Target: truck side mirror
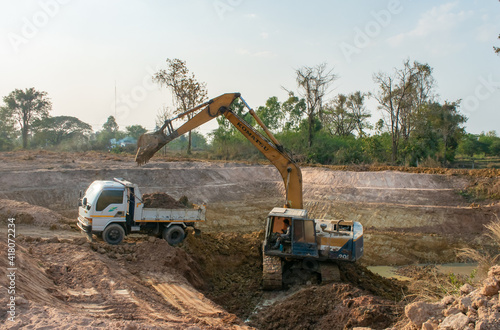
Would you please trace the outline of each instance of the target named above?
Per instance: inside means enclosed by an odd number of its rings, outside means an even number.
[[[87,205],[87,199],[88,198],[84,197],[82,202],[84,207],[85,206]]]

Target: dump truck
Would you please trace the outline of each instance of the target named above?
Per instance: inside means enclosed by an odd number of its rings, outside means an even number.
[[[195,228],[195,224],[206,220],[206,205],[195,205],[191,208],[176,208],[172,209],[158,208],[145,208],[143,200],[138,185],[120,178],[115,178],[111,181],[99,180],[95,181],[89,186],[84,195],[79,198],[79,205],[78,226],[92,241],[92,234],[100,235],[108,243],[113,245],[120,244],[126,235],[133,233],[145,233],[156,236],[162,236],[170,245],[176,245],[184,241],[187,227],[193,227],[197,235],[200,231]]]
[[[139,137],[136,160],[139,165],[146,163],[155,153],[172,140],[219,116],[223,116],[255,146],[276,168],[280,174],[284,183],[285,199],[283,207],[276,207],[268,214],[265,226],[265,237],[262,248],[263,252],[263,289],[281,289],[283,284],[292,283],[298,278],[303,279],[315,277],[324,283],[340,279],[338,262],[354,262],[363,256],[363,226],[359,222],[340,219],[311,219],[303,205],[302,176],[300,168],[290,155],[269,130],[255,112],[238,93],[226,93],[197,106],[171,119],[167,119],[159,130],[151,133],[146,133]],[[231,109],[231,105],[239,99],[263,132],[263,134],[244,120]],[[188,120],[175,130],[172,122],[187,116]],[[287,224],[287,234],[283,228]]]

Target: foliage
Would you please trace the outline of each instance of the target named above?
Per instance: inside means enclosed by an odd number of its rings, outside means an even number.
[[[3,98],[5,105],[2,109],[3,116],[6,116],[12,119],[20,128],[22,140],[22,146],[25,150],[28,145],[28,138],[31,131],[31,126],[34,120],[43,118],[48,116],[49,112],[52,108],[52,104],[50,100],[47,96],[47,92],[42,91],[38,91],[33,88],[27,88],[24,90],[16,89]]]
[[[481,277],[485,277],[489,269],[500,262],[500,254],[491,255],[488,251],[480,251],[475,249],[469,248],[464,248],[458,250],[457,256],[462,259],[468,261],[472,260],[478,263],[478,272]],[[486,236],[492,239],[493,244],[497,246],[497,252],[500,247],[500,219],[495,214],[496,219],[485,225],[487,231]]]
[[[0,151],[4,151],[13,149],[15,141],[17,137],[17,133],[14,127],[15,123],[9,113],[4,108],[0,108]]]
[[[304,66],[296,70],[296,81],[299,92],[299,96],[305,100],[308,129],[308,135],[307,137],[308,147],[311,147],[313,142],[313,123],[316,117],[322,118],[323,112],[323,104],[325,96],[328,94],[330,87],[333,82],[337,77],[333,72],[333,70],[328,70],[325,62],[314,67]]]
[[[65,140],[79,139],[87,141],[92,132],[92,126],[83,122],[77,118],[69,116],[57,116],[55,117],[46,117],[42,119],[35,120],[32,126],[33,131],[35,132],[32,139],[32,145],[41,147],[56,146]]]
[[[428,157],[434,158],[445,166],[454,159],[457,147],[462,138],[464,131],[462,125],[466,122],[467,118],[458,111],[459,102],[446,102],[442,105],[436,102],[421,106],[415,116],[416,120],[414,131],[413,141],[419,141],[420,145],[416,152],[411,152],[414,150],[407,150],[407,154],[410,154],[413,158],[421,159]]]
[[[102,127],[103,131],[108,132],[106,133],[114,134],[119,131],[119,127],[117,123],[116,122],[116,118],[115,120],[114,116],[109,116],[107,120],[103,125]]]
[[[99,150],[111,150],[111,140],[113,139],[118,140],[125,135],[119,131],[119,127],[115,120],[114,116],[109,116],[106,122],[102,125],[102,130],[96,133],[92,142],[92,149]]]
[[[207,150],[208,148],[208,144],[206,139],[203,135],[199,133],[194,131],[192,135],[192,148],[194,151]],[[165,146],[167,150],[173,150],[175,151],[184,150],[187,148],[188,140],[184,134],[170,142]]]
[[[299,97],[295,96],[293,92],[289,92],[288,99],[281,104],[282,111],[285,115],[285,120],[284,129],[285,131],[290,130],[294,130],[298,129],[304,113],[306,112],[306,106],[305,99],[299,99]]]
[[[431,66],[407,59],[401,68],[396,68],[390,73],[377,73],[373,77],[378,89],[374,94],[366,94],[360,91],[337,95],[332,99],[327,99],[336,76],[325,63],[312,67],[305,66],[295,70],[297,87],[296,94],[290,90],[286,99],[280,100],[275,96],[269,97],[263,105],[256,108],[257,115],[272,132],[294,159],[303,162],[327,164],[389,163],[410,166],[448,166],[458,153],[461,158],[500,157],[500,139],[494,131],[477,135],[465,133],[463,125],[467,119],[459,112],[459,101],[439,103],[434,100],[434,80]],[[62,150],[84,150],[91,149],[114,152],[135,152],[134,143],[123,139],[136,139],[147,130],[139,125],[126,126],[123,132],[113,116],[109,116],[100,131],[93,133],[89,125],[76,118],[66,116],[48,117],[51,104],[45,92],[38,92],[33,88],[23,90],[15,90],[3,99],[6,105],[0,108],[0,150],[12,150],[22,142],[25,148],[31,135],[31,147],[55,148]],[[168,144],[169,151],[186,150],[190,153],[192,149],[205,152],[207,157],[222,159],[262,160],[266,158],[223,116],[216,119],[219,127],[209,134],[210,145],[204,135],[191,131],[187,138],[182,136]],[[172,91],[175,109],[163,108],[158,114],[156,120],[157,129],[176,114],[183,113],[202,103],[207,94],[206,85],[197,81],[193,73],[189,71],[184,61],[177,59],[167,59],[167,69],[158,71],[153,77],[154,81]],[[374,97],[384,117],[372,127],[368,121],[371,115],[365,105],[367,97]],[[262,131],[239,99],[231,105],[232,111],[257,130]],[[193,112],[185,116],[190,117],[197,112]]]
[[[203,102],[207,96],[206,84],[197,81],[193,73],[190,73],[186,65],[186,62],[179,59],[167,59],[168,70],[160,70],[153,76],[153,80],[170,89],[172,93],[174,103],[177,108],[174,113],[183,113],[195,107]],[[187,153],[191,154],[192,135],[190,131],[188,135]],[[193,114],[192,112],[187,115],[188,119],[192,118]]]
[[[282,125],[285,118],[285,113],[281,110],[281,105],[276,96],[273,96],[268,99],[265,106],[261,106],[256,110],[257,115],[262,121],[267,128],[272,131],[277,131]]]
[[[387,117],[386,124],[387,122],[392,139],[392,162],[396,163],[401,161],[399,149],[403,140],[406,145],[418,121],[415,120],[415,114],[423,105],[431,101],[433,96],[432,92],[435,84],[432,75],[432,68],[427,64],[422,64],[418,62],[411,64],[409,60],[403,62],[403,68],[394,70],[393,74],[378,73],[373,76],[374,81],[378,86],[378,92],[371,95],[379,102],[379,107]]]
[[[322,120],[325,127],[329,130],[332,135],[343,136],[345,137],[354,134],[354,131],[357,131],[358,136],[364,136],[365,134],[363,130],[370,126],[366,120],[371,116],[366,110],[364,104],[364,100],[367,95],[358,91],[348,95],[340,94],[334,99],[329,102],[325,107]]]
[[[127,136],[129,136],[137,140],[141,135],[147,132],[146,128],[140,125],[132,125],[126,127],[126,132]]]

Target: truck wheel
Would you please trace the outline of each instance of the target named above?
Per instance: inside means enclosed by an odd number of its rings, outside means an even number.
[[[119,244],[123,239],[125,235],[125,231],[124,231],[123,227],[117,224],[112,224],[108,226],[107,226],[105,230],[103,231],[102,236],[103,240],[107,242],[108,244],[115,245]]]
[[[163,230],[163,237],[169,244],[173,246],[179,244],[184,240],[185,234],[184,230],[181,226],[174,225]]]

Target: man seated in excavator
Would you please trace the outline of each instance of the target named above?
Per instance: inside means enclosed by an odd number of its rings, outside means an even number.
[[[290,219],[283,217],[275,217],[273,224],[273,230],[271,235],[270,242],[273,243],[272,249],[279,249],[282,244],[290,243],[291,235],[291,228]]]
[[[285,241],[290,240],[291,232],[291,227],[289,219],[284,219],[283,221],[284,227],[283,225],[282,233],[278,236],[275,244],[273,247],[273,249],[277,249],[281,247],[279,246],[285,242]]]

